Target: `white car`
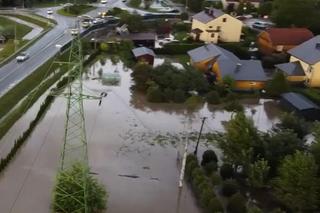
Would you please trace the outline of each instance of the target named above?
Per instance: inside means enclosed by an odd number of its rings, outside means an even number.
[[[265,22],[259,21],[255,22],[252,24],[253,29],[254,28],[255,28],[263,30],[267,28],[268,26],[269,28],[269,24]]]
[[[29,58],[29,54],[25,52],[21,52],[16,58],[17,62],[22,62],[28,59]]]
[[[171,37],[168,38],[166,38],[159,40],[158,39],[159,45],[161,45],[162,47],[162,45],[174,42],[178,42],[179,41]]]
[[[101,0],[100,3],[102,4],[106,4],[107,2],[107,0]]]
[[[74,28],[70,30],[71,35],[73,36],[77,36],[79,33],[79,29],[75,28]]]
[[[48,16],[49,15],[52,15],[53,13],[53,11],[50,7],[47,11]]]
[[[105,20],[101,18],[96,18],[91,22],[94,24],[99,24],[104,22]]]

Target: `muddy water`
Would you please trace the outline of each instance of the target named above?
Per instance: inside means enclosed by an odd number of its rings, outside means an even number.
[[[204,104],[191,113],[184,106],[169,104],[154,104],[146,103],[144,97],[139,94],[131,94],[130,89],[131,84],[130,71],[120,62],[113,64],[111,60],[107,60],[102,64],[98,61],[90,68],[85,76],[85,92],[91,94],[109,93],[107,97],[103,99],[101,106],[94,100],[88,100],[84,103],[90,163],[93,172],[97,173],[97,177],[105,184],[109,193],[108,206],[108,213],[153,213],[174,212],[195,213],[200,212],[186,184],[178,200],[179,191],[177,186],[178,182],[180,165],[178,159],[182,152],[185,140],[179,132],[197,131],[200,127],[200,118],[207,115],[208,119],[204,127],[204,132],[209,132],[214,130],[223,131],[223,121],[230,120],[231,114],[221,109]],[[62,98],[57,98],[45,117],[5,172],[0,178],[0,212],[28,213],[39,212],[43,213],[50,212],[50,200],[56,172],[59,162],[60,149],[62,143],[66,101]],[[245,100],[246,113],[251,116],[260,130],[268,130],[277,119],[279,112],[275,103],[271,100]],[[108,73],[119,73],[121,79],[118,85],[104,85],[99,75]],[[169,141],[157,139],[158,134],[166,134]],[[21,131],[19,124],[10,131],[17,132]],[[194,141],[190,140],[189,151],[193,151]],[[204,148],[202,146],[199,155]]]

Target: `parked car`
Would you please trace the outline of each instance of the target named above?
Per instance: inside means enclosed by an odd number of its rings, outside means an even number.
[[[73,36],[77,36],[79,33],[79,29],[75,28],[74,28],[70,30],[71,35]]]
[[[25,61],[29,58],[29,54],[25,52],[21,52],[16,58],[17,62],[21,62]]]
[[[52,15],[53,13],[53,11],[50,7],[47,11],[48,16],[49,15]]]
[[[107,0],[101,0],[100,3],[102,4],[106,4],[107,2]]]
[[[97,18],[93,19],[92,23],[95,24],[99,24],[104,22],[105,20],[101,18]]]
[[[269,25],[269,24],[265,22],[254,22],[252,25],[253,28],[260,29],[264,30],[265,29],[270,26]]]

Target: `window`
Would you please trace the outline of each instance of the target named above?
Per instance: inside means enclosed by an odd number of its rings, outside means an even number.
[[[221,30],[221,26],[217,26],[216,30],[219,31]]]
[[[211,38],[214,38],[215,36],[215,34],[213,32],[211,35]]]
[[[211,26],[209,26],[209,28],[214,28]]]
[[[226,22],[227,20],[227,18],[223,18],[223,20],[221,21]]]

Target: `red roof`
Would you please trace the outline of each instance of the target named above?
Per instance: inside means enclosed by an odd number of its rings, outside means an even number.
[[[312,32],[309,30],[305,28],[271,28],[267,30],[266,30],[273,45],[299,45],[304,42],[310,39],[314,36]]]

